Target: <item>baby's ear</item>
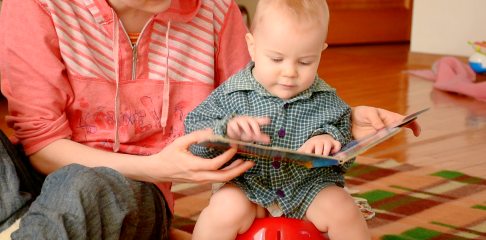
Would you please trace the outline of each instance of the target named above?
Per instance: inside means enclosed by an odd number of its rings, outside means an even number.
[[[323,43],[322,50],[323,51],[327,49],[328,48],[328,44],[327,43]]]
[[[254,61],[255,49],[254,38],[252,34],[251,33],[247,33],[245,37],[249,54],[252,60],[253,61]]]

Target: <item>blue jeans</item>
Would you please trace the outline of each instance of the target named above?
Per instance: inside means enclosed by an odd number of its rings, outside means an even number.
[[[171,220],[171,214],[162,194],[154,184],[130,180],[113,169],[101,167],[97,168],[90,168],[75,164],[69,165],[48,175],[42,184],[42,176],[33,172],[25,156],[21,151],[10,143],[3,133],[1,133],[0,160],[0,231],[7,227],[21,216],[20,228],[11,235],[12,239],[168,239],[168,231]],[[40,193],[38,187],[34,185],[42,186]]]

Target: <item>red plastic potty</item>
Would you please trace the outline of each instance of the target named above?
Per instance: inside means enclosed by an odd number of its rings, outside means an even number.
[[[266,218],[259,218],[255,219],[252,225],[247,232],[241,234],[236,237],[236,240],[303,240],[307,239],[318,240],[327,240],[325,233],[321,233],[311,222],[303,220],[280,217],[268,217]]]

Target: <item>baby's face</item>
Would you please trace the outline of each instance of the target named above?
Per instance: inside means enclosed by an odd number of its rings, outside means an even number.
[[[323,22],[305,19],[298,20],[295,16],[281,13],[283,12],[269,8],[265,15],[255,28],[253,34],[247,34],[247,40],[249,47],[250,54],[255,64],[253,74],[258,82],[268,91],[273,95],[283,99],[289,99],[308,89],[313,83],[319,64],[322,50],[327,46],[324,42],[327,32],[327,25],[323,26]]]

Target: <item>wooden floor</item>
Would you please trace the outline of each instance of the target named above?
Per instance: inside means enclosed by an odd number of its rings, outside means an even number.
[[[440,165],[444,168],[455,170],[478,177],[486,178],[486,102],[481,102],[470,98],[433,89],[432,82],[407,75],[404,71],[408,69],[430,69],[432,63],[441,56],[410,54],[408,44],[389,45],[360,46],[348,47],[331,47],[325,51],[319,71],[319,75],[338,90],[339,95],[347,101],[351,106],[364,105],[376,106],[404,114],[413,112],[426,107],[431,107],[428,112],[419,117],[419,121],[423,130],[421,136],[415,138],[410,131],[403,131],[398,135],[367,152],[363,155],[378,158],[387,158],[402,162],[408,162],[418,166],[429,165]],[[3,117],[6,113],[5,100],[1,100],[0,113]],[[4,118],[1,117],[0,128],[6,129]]]
[[[387,158],[402,162],[407,162],[417,166],[432,165],[439,165],[443,168],[454,170],[459,170],[464,173],[484,178],[486,177],[486,102],[481,102],[471,98],[441,91],[433,88],[433,82],[408,75],[405,71],[409,69],[430,69],[434,61],[442,56],[409,53],[409,44],[388,45],[343,47],[329,48],[324,54],[319,73],[326,81],[336,88],[340,96],[352,106],[363,105],[376,106],[404,114],[410,113],[426,107],[431,107],[429,111],[420,116],[419,121],[422,128],[422,134],[418,137],[414,137],[411,131],[403,131],[391,139],[368,151],[363,155],[378,158]],[[484,76],[479,76],[482,81]]]

